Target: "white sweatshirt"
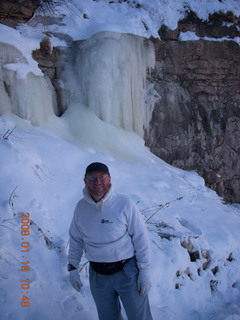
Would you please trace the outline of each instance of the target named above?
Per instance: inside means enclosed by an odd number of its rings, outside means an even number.
[[[139,269],[149,268],[150,264],[150,245],[147,230],[141,214],[134,202],[130,198],[125,195],[114,193],[111,186],[108,192],[102,200],[96,203],[89,195],[86,186],[83,191],[84,197],[80,200],[76,206],[69,232],[70,236],[70,243],[68,256],[69,262],[76,266],[78,265],[84,252],[87,259],[94,262],[114,262],[130,258],[135,255]]]

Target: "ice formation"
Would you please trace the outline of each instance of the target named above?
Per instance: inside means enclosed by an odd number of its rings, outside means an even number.
[[[66,95],[65,99],[71,109],[71,106],[81,105],[91,109],[102,120],[127,130],[136,132],[139,136],[143,137],[144,131],[148,124],[144,121],[149,118],[149,112],[151,112],[151,107],[147,101],[147,89],[146,78],[148,69],[154,67],[155,59],[153,46],[150,42],[141,37],[111,32],[100,32],[89,39],[82,41],[75,42],[69,51],[68,62],[62,75],[62,79],[65,84]]]
[[[101,32],[84,41],[76,41],[67,51],[67,62],[64,70],[60,76],[64,94],[62,100],[66,104],[64,109],[82,108],[87,107],[97,115],[103,121],[136,133],[142,138],[151,116],[153,100],[148,97],[149,89],[146,79],[148,70],[154,67],[155,59],[153,44],[149,41],[141,37],[113,32]],[[39,125],[53,116],[56,105],[55,92],[50,80],[42,75],[40,70],[39,74],[30,68],[29,57],[25,57],[23,53],[11,44],[1,44],[4,49],[1,53],[2,68],[0,68],[0,114],[11,112],[24,119],[28,120],[34,125]]]
[[[0,61],[2,61],[2,68],[0,68],[0,115],[7,112],[11,112],[22,118],[30,121],[34,125],[40,124],[55,114],[53,110],[55,102],[54,91],[50,81],[41,74],[35,74],[30,68],[27,60],[18,49],[11,45],[7,44],[1,44]]]

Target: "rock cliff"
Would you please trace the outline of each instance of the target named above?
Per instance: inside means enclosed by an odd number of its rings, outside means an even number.
[[[40,1],[36,0],[25,0],[21,1],[11,0],[1,0],[0,5],[0,23],[5,24],[11,27],[15,27],[18,23],[23,23],[28,21],[33,15],[35,10],[39,5]]]
[[[154,83],[154,88],[158,92],[159,98],[154,109],[149,131],[146,135],[146,144],[150,147],[151,151],[164,160],[175,166],[188,170],[197,170],[199,174],[203,176],[207,185],[213,189],[228,202],[240,202],[240,45],[234,41],[215,41],[225,36],[229,40],[240,35],[237,26],[240,21],[230,13],[224,16],[216,15],[210,18],[208,23],[200,21],[194,14],[189,13],[188,17],[179,23],[177,30],[168,30],[162,26],[160,31],[161,41],[155,41],[156,55],[156,67],[149,80]],[[181,32],[193,31],[200,39],[195,41],[178,41]],[[202,38],[207,36],[208,40]]]

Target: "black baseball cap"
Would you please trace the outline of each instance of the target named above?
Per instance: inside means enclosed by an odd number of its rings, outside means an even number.
[[[104,164],[99,162],[94,162],[87,166],[85,174],[85,176],[90,173],[93,172],[100,172],[107,173],[109,176],[109,171],[108,167]]]

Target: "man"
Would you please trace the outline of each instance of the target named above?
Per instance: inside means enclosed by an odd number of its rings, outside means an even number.
[[[68,267],[70,274],[70,281],[74,289],[80,291],[82,284],[79,273],[77,269],[84,251],[86,258],[90,261],[89,272],[90,289],[96,305],[98,314],[100,320],[118,320],[122,319],[120,307],[120,298],[129,320],[152,320],[148,297],[148,292],[151,286],[149,273],[150,259],[150,248],[147,230],[139,210],[133,201],[124,195],[114,193],[111,183],[111,178],[107,165],[96,162],[89,165],[86,169],[84,180],[85,184],[83,191],[84,197],[80,200],[76,206],[69,233],[70,235],[70,242],[68,258],[69,262]]]

